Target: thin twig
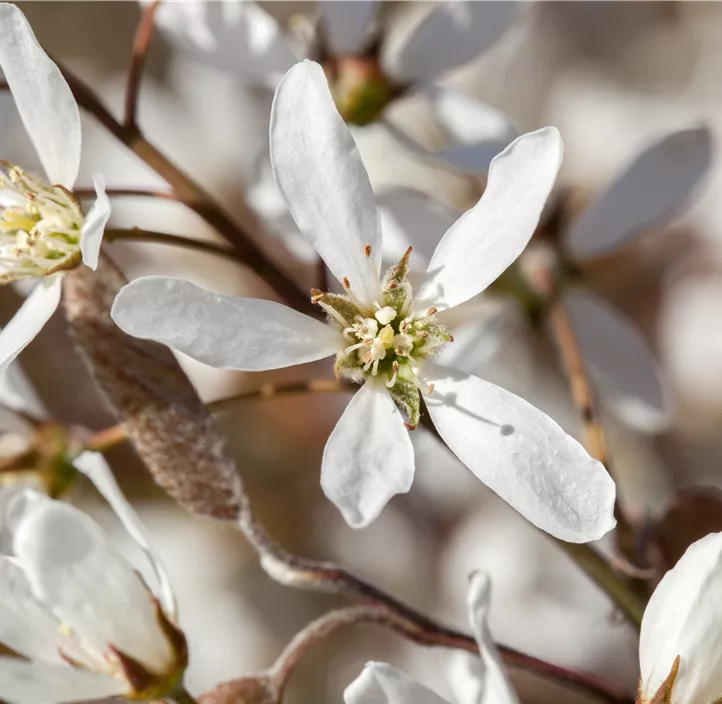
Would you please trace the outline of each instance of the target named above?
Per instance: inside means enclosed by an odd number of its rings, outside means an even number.
[[[60,63],[56,61],[80,106],[95,117],[106,129],[158,174],[172,187],[177,199],[188,206],[231,244],[244,264],[270,285],[281,297],[298,310],[315,317],[319,317],[319,312],[306,293],[257,246],[256,241],[264,236],[257,219],[244,203],[236,202],[240,223],[235,222],[231,217],[211,195],[171,161],[146,139],[136,125],[124,125],[118,122],[96,95],[87,85]]]
[[[390,610],[373,606],[357,606],[339,609],[325,614],[308,625],[293,638],[268,672],[271,678],[276,701],[281,701],[285,687],[297,666],[313,647],[336,631],[349,626],[365,623],[375,624],[392,630],[415,643],[427,646],[451,647],[478,655],[478,644],[472,636],[458,632],[452,641],[428,630]],[[597,701],[618,704],[631,704],[631,699],[623,694],[603,688],[595,678],[577,674],[551,664],[534,661],[533,669],[575,689],[578,693],[589,695]],[[509,648],[502,648],[506,665],[512,669],[528,671],[530,658]]]
[[[106,194],[110,197],[144,197],[168,200],[180,203],[184,205],[190,205],[179,199],[173,192],[131,188],[106,188]],[[96,190],[89,188],[76,188],[72,190],[78,198],[96,198]]]
[[[222,256],[243,264],[236,251],[226,246],[203,240],[193,239],[178,235],[136,228],[129,229],[107,229],[104,234],[104,240],[109,241],[129,241],[173,245],[197,250],[218,256]]]
[[[155,28],[155,16],[161,0],[153,0],[144,10],[137,28],[132,50],[131,61],[128,75],[125,99],[125,108],[124,119],[125,125],[132,126],[137,124],[137,112],[142,76]]]

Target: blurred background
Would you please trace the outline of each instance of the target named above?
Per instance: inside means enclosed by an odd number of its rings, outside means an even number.
[[[360,532],[350,529],[320,491],[319,476],[322,447],[347,401],[346,394],[312,394],[239,401],[220,416],[258,516],[287,550],[308,556],[336,560],[428,613],[464,628],[467,574],[481,568],[493,576],[492,632],[499,641],[573,669],[594,673],[632,693],[639,675],[636,637],[608,600],[559,549],[477,481],[438,441],[421,427],[412,434],[417,456],[417,476],[410,494],[394,498],[373,526]],[[670,131],[707,124],[715,148],[722,130],[721,4],[698,2],[540,2],[515,4],[513,21],[485,53],[439,79],[500,109],[521,133],[549,124],[559,127],[566,143],[560,186],[574,209],[591,200],[644,148]],[[631,319],[658,360],[674,413],[663,429],[645,433],[605,413],[620,489],[631,516],[649,524],[661,516],[678,489],[697,484],[722,488],[722,412],[722,162],[713,156],[710,166],[674,219],[585,269],[585,285]],[[190,12],[181,28],[162,21],[162,6],[141,92],[139,122],[146,136],[235,214],[251,199],[264,223],[258,242],[305,286],[312,284],[316,265],[279,216],[269,217],[262,173],[274,76],[270,72],[241,70],[255,60],[244,48],[252,38],[231,28],[222,38],[224,51],[204,56],[202,22]],[[130,447],[109,452],[111,464],[148,526],[173,578],[191,648],[190,690],[197,694],[222,681],[269,666],[296,630],[341,600],[283,588],[269,581],[240,534],[187,516],[156,489]],[[53,2],[19,2],[45,49],[87,81],[116,113],[120,115],[131,47],[142,7],[134,2]],[[287,701],[341,701],[341,692],[368,659],[388,660],[446,694],[448,653],[411,646],[387,632],[361,627],[338,634],[311,654],[292,681]],[[477,373],[535,402],[575,435],[581,430],[554,348],[542,331],[512,317]],[[459,212],[471,206],[481,191],[484,178],[418,156],[376,122],[353,130],[377,192],[411,187]],[[47,408],[59,422],[99,428],[112,424],[69,341],[62,316],[58,314],[21,356],[21,363]],[[224,293],[274,297],[262,281],[233,263],[172,247],[119,243],[106,248],[129,277],[152,273],[172,274]],[[163,181],[84,114],[84,154],[78,188],[91,186],[90,174],[101,170],[113,187],[163,188]],[[146,228],[211,239],[217,235],[180,204],[145,198],[115,199],[112,226]],[[221,372],[181,359],[203,398],[209,401],[272,382],[331,376],[328,364],[253,375]],[[428,149],[440,146],[440,137],[427,105],[405,94],[384,113]],[[300,42],[310,43],[319,9],[312,3],[278,2],[257,6]],[[3,157],[33,169],[38,163],[7,95],[2,95]],[[402,31],[429,3],[381,3],[378,32]],[[122,540],[122,533],[109,511],[87,487],[80,487],[76,499]],[[577,701],[519,680],[525,703]],[[0,320],[6,323],[21,300],[16,290],[0,289]]]

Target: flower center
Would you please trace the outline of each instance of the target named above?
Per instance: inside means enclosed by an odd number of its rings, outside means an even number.
[[[321,306],[328,315],[328,322],[341,331],[347,345],[338,353],[335,367],[337,376],[342,376],[359,383],[370,377],[380,377],[396,401],[408,415],[412,428],[418,421],[420,400],[419,389],[423,386],[417,375],[418,364],[423,359],[437,352],[453,338],[435,316],[437,309],[432,307],[424,311],[413,311],[413,291],[408,279],[410,248],[399,263],[388,270],[381,284],[381,300],[375,301],[373,311],[363,310],[344,281],[349,296],[312,291],[312,301]]]
[[[79,265],[82,259],[80,248],[80,235],[84,217],[77,199],[67,190],[61,186],[54,186],[41,179],[28,176],[18,167],[2,162],[7,168],[7,174],[0,175],[0,198],[5,205],[0,212],[0,283],[6,283],[22,279],[46,276],[61,270],[71,269]]]

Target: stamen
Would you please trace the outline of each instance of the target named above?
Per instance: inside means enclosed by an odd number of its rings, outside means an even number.
[[[372,248],[370,244],[366,244],[364,247],[364,253],[367,258],[369,258],[370,257],[372,252]]]
[[[344,328],[349,328],[351,327],[348,321],[336,310],[331,306],[321,301],[315,302],[329,315],[339,322]]]
[[[362,342],[355,344],[348,347],[344,349],[344,354],[348,355],[354,351],[361,348],[366,346],[365,342]]]

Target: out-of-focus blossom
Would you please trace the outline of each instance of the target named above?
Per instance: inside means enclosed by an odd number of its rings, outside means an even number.
[[[560,231],[539,234],[519,263],[528,275],[539,266],[557,276],[562,298],[588,368],[608,406],[627,424],[644,432],[661,432],[668,426],[672,415],[668,394],[654,355],[636,326],[617,310],[596,295],[579,287],[576,271],[586,261],[614,253],[638,237],[665,223],[681,208],[708,168],[711,160],[711,135],[705,126],[669,133],[634,157],[626,169],[576,218]],[[477,369],[480,363],[459,346],[450,350],[450,362],[466,369]],[[398,215],[395,221],[397,230],[416,236],[425,229]],[[480,337],[488,347],[493,336],[485,328],[471,333],[471,338]],[[515,292],[528,296],[529,292],[517,280]],[[433,208],[433,199],[427,196],[427,209]],[[499,348],[504,340],[497,336]]]
[[[638,703],[665,702],[672,704],[705,704],[718,701],[722,696],[722,651],[719,646],[722,612],[720,597],[722,586],[722,533],[713,533],[692,544],[674,567],[664,577],[655,590],[644,613],[640,637],[640,678]]]
[[[70,89],[58,68],[41,48],[22,12],[13,5],[2,3],[0,7],[0,63],[22,119],[46,172],[48,180],[26,174],[20,167],[5,163],[7,174],[2,176],[0,192],[0,283],[39,278],[39,283],[0,335],[0,371],[4,370],[39,332],[60,303],[62,278],[65,272],[82,264],[96,268],[104,229],[110,214],[110,203],[104,191],[104,178],[98,174],[94,178],[97,199],[86,216],[71,191],[78,173],[81,151],[81,133],[79,111]]]
[[[0,656],[0,689],[4,700],[14,704],[35,704],[41,701],[65,702],[116,696],[147,700],[171,695],[181,682],[187,659],[186,639],[178,628],[174,596],[164,572],[149,545],[146,533],[136,513],[121,493],[101,455],[86,452],[75,459],[76,468],[88,475],[111,505],[126,529],[150,560],[157,583],[154,595],[133,566],[122,557],[97,524],[80,510],[30,489],[5,490],[0,496],[0,642],[18,657]]]
[[[487,621],[490,604],[490,580],[485,574],[477,573],[472,576],[467,600],[469,619],[480,650],[480,658],[471,658],[463,654],[463,659],[455,659],[450,681],[456,704],[518,704],[519,700],[507,677],[501,657],[493,641]],[[361,674],[344,692],[345,704],[449,704],[442,697],[409,677],[399,670],[385,663],[372,662],[367,664]]]
[[[419,5],[418,12],[404,13],[381,24],[377,19],[379,3],[371,0],[320,3],[316,25],[303,24],[307,32],[288,32],[255,3],[242,0],[233,2],[165,2],[157,14],[157,23],[165,34],[195,54],[236,75],[250,85],[273,89],[284,72],[303,56],[320,61],[325,68],[338,109],[348,124],[364,125],[380,120],[396,139],[419,156],[437,159],[460,170],[486,173],[492,158],[519,135],[506,117],[496,109],[465,93],[438,83],[445,73],[465,64],[486,51],[505,33],[517,13],[513,2],[449,2]],[[425,98],[448,146],[436,151],[428,150],[394,123],[381,119],[386,107],[398,97],[417,94]],[[287,213],[266,164],[266,150],[260,149],[255,181],[248,192],[251,204],[280,235],[289,235]],[[302,25],[297,15],[290,27]],[[295,232],[284,240],[291,243]]]
[[[363,527],[373,520],[392,496],[410,490],[414,472],[413,450],[397,405],[414,428],[419,421],[421,395],[440,435],[470,470],[538,527],[568,541],[597,539],[613,527],[614,485],[603,467],[549,417],[521,399],[474,376],[433,364],[429,358],[453,338],[434,316],[470,300],[491,283],[520,255],[533,233],[562,161],[562,139],[551,127],[520,137],[492,162],[485,196],[447,231],[433,253],[423,281],[415,291],[407,277],[410,251],[381,278],[382,238],[380,218],[369,180],[349,130],[335,108],[322,67],[306,60],[290,70],[277,89],[271,121],[271,152],[275,175],[296,223],[346,290],[345,296],[314,291],[312,300],[328,314],[328,326],[274,302],[220,296],[178,279],[151,276],[133,281],[115,298],[112,318],[129,334],[158,341],[213,366],[255,371],[285,367],[336,355],[336,373],[362,385],[329,438],[322,462],[322,487],[352,527]]]

